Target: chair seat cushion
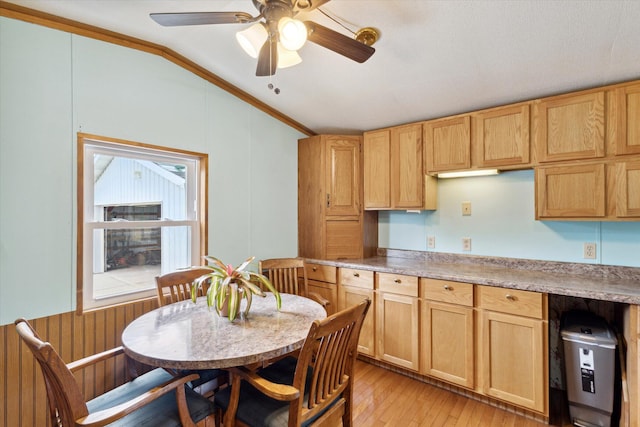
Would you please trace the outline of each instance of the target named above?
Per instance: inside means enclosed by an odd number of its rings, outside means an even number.
[[[181,426],[176,400],[175,391],[172,391],[142,408],[109,425],[112,426],[139,426],[176,427]],[[155,369],[88,402],[87,407],[91,413],[126,402],[155,387],[174,378],[168,372],[162,369]],[[214,404],[189,388],[185,387],[187,402],[191,416],[194,422],[198,422],[215,412]]]
[[[236,418],[243,423],[253,427],[280,427],[288,425],[289,413],[289,402],[284,402],[268,397],[248,383],[243,381],[241,385],[239,403]],[[297,362],[295,357],[287,357],[259,371],[260,376],[275,383],[292,385]],[[215,393],[215,403],[224,409],[228,408],[230,397],[230,386]],[[302,424],[303,427],[312,423],[315,418]],[[311,369],[308,370],[307,379],[311,378]],[[306,394],[303,400],[307,401]]]

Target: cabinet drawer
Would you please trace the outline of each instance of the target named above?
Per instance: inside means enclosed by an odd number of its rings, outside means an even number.
[[[345,286],[351,286],[368,289],[373,289],[374,279],[374,275],[373,271],[362,270],[346,268],[340,268],[339,273],[340,281],[340,285]]]
[[[545,317],[544,314],[543,293],[485,286],[478,286],[479,306],[482,309],[541,319]]]
[[[461,305],[471,307],[473,306],[473,284],[458,282],[425,278],[420,278],[422,293],[422,297],[429,300]]]
[[[418,297],[418,277],[413,276],[385,273],[376,273],[377,281],[377,289],[381,291],[416,297]]]
[[[319,281],[332,283],[336,283],[337,274],[336,272],[337,268],[334,266],[323,265],[311,263],[306,263],[307,271],[307,276],[308,280],[315,280]]]

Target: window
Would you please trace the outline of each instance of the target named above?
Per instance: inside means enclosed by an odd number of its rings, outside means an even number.
[[[155,276],[194,265],[200,265],[206,242],[206,195],[207,155],[88,135],[78,134],[78,141],[78,312],[155,295]]]

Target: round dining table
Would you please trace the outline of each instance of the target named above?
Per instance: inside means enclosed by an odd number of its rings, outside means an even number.
[[[206,297],[201,297],[195,302],[187,300],[160,307],[133,320],[123,331],[122,344],[127,355],[137,361],[153,366],[171,369],[202,369],[225,368],[255,364],[301,349],[313,320],[326,318],[326,312],[322,306],[313,300],[292,294],[281,294],[282,301],[281,310],[277,309],[274,295],[266,292],[266,297],[254,297],[247,317],[241,314],[232,322],[226,317],[219,316],[214,309],[207,306]],[[246,301],[243,300],[241,308],[245,307]]]

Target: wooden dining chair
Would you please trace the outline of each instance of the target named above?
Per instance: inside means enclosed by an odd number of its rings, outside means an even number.
[[[156,276],[157,293],[159,307],[177,302],[187,300],[191,298],[191,289],[196,279],[206,274],[210,274],[213,270],[203,267],[192,267],[194,268],[167,273],[160,276]],[[185,375],[194,373],[199,375],[199,378],[190,383],[194,390],[207,397],[212,396],[215,391],[222,385],[227,384],[227,376],[225,371],[216,369],[205,369],[201,370],[183,370],[178,373]],[[205,281],[202,286],[197,289],[196,294],[199,296],[205,296],[211,281]]]
[[[289,293],[310,298],[321,304],[326,310],[330,302],[317,293],[308,290],[308,283],[306,269],[306,264],[303,258],[275,258],[273,259],[265,259],[259,261],[259,271],[269,279],[280,293]]]
[[[26,320],[18,319],[15,323],[18,334],[33,354],[40,366],[43,374],[52,426],[133,426],[148,425],[168,427],[173,426],[186,426],[209,427],[215,425],[215,410],[212,402],[185,386],[189,381],[195,380],[196,375],[176,378],[163,369],[154,369],[89,401],[85,401],[82,389],[76,381],[74,372],[122,354],[123,348],[119,347],[66,364],[61,358],[51,344],[42,340]]]
[[[157,293],[159,306],[162,306],[181,301],[186,300],[191,298],[191,288],[194,281],[198,278],[204,275],[212,272],[212,270],[204,267],[194,267],[189,269],[179,270],[161,275],[156,277]],[[205,282],[202,287],[197,290],[197,296],[205,296],[210,282]]]
[[[340,425],[347,427],[352,425],[353,376],[359,336],[362,324],[371,302],[367,299],[361,303],[323,319],[314,321],[297,359],[292,357],[286,358],[256,372],[246,368],[230,368],[232,383],[230,387],[215,395],[215,403],[224,414],[224,427],[230,427],[235,425],[256,427],[331,426]]]

